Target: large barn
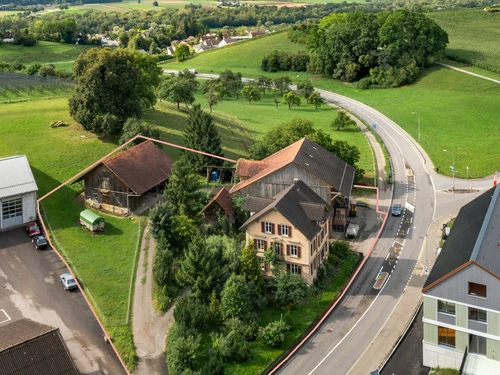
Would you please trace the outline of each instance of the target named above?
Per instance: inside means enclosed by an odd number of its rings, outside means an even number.
[[[37,214],[36,207],[37,191],[38,189],[26,156],[14,156],[0,159],[0,231],[3,230],[20,226],[36,219]]]
[[[158,195],[164,187],[171,173],[171,169],[174,161],[151,141],[145,141],[104,161],[84,175],[85,199],[90,206],[117,213],[127,214],[142,206],[149,195]]]
[[[293,184],[295,180],[301,180],[307,185],[327,203],[332,204],[335,198],[350,197],[356,169],[314,142],[306,138],[300,140],[260,161],[240,159],[237,164],[235,175],[240,178],[240,182],[231,188],[230,195],[239,194],[265,198],[272,198]]]

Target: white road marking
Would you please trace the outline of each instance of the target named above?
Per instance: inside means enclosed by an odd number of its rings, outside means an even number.
[[[375,281],[377,280],[383,268],[383,266],[382,266],[376,276]]]
[[[4,309],[0,309],[0,313],[1,311],[5,316],[4,320],[0,321],[0,324],[3,323],[7,322],[11,320],[10,316],[8,315]]]
[[[387,284],[391,276],[390,274],[389,276],[377,295],[366,311],[349,331],[333,349],[315,366],[308,375],[310,375],[314,373],[319,367],[336,349],[349,335],[356,327],[363,318],[368,312],[376,301]]]

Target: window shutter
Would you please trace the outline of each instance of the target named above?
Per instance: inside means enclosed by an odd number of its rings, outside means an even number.
[[[267,271],[267,266],[266,262],[263,262],[263,265],[264,271]]]
[[[287,272],[290,273],[290,264],[287,264]]]
[[[275,224],[273,224],[275,223],[271,224],[271,233],[274,234],[275,234]]]
[[[288,237],[292,237],[292,227],[290,226],[288,226]]]
[[[280,255],[283,255],[283,243],[280,243],[279,246],[279,251]]]
[[[264,233],[265,233],[265,222],[261,222],[261,232]]]
[[[268,241],[264,241],[264,250],[267,250],[268,245]]]
[[[299,259],[301,256],[301,247],[299,246],[297,246],[297,255]]]
[[[278,225],[278,235],[282,235],[282,225]]]
[[[286,245],[286,255],[289,256],[290,256],[290,245]]]
[[[301,266],[298,266],[298,274],[301,275]]]
[[[254,248],[257,249],[257,240],[255,239],[253,240],[254,244]]]

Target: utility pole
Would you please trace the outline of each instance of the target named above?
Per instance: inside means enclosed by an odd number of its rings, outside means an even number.
[[[442,151],[446,152],[450,152],[452,155],[452,167],[451,165],[452,173],[453,182],[452,185],[452,192],[454,192],[455,188],[455,176],[454,159],[454,153],[445,149]]]

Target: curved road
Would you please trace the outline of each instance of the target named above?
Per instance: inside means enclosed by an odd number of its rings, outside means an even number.
[[[324,99],[348,110],[369,125],[376,124],[376,131],[382,139],[391,157],[393,168],[393,191],[387,194],[388,199],[381,202],[381,209],[388,209],[392,203],[399,203],[405,208],[401,217],[389,217],[382,233],[365,265],[338,306],[322,325],[295,354],[277,373],[284,374],[347,374],[362,355],[388,319],[395,308],[412,273],[419,255],[424,246],[424,239],[433,220],[460,207],[477,196],[480,193],[462,194],[452,194],[444,192],[452,186],[452,178],[435,174],[430,159],[415,141],[393,121],[378,111],[362,103],[344,96],[323,90],[318,90]],[[471,187],[482,190],[492,186],[491,179],[471,180],[455,180],[455,189],[467,189]],[[385,276],[384,283],[374,288],[376,278],[383,272]],[[218,78],[215,74],[198,74],[204,78]],[[376,370],[378,363],[372,367]]]

